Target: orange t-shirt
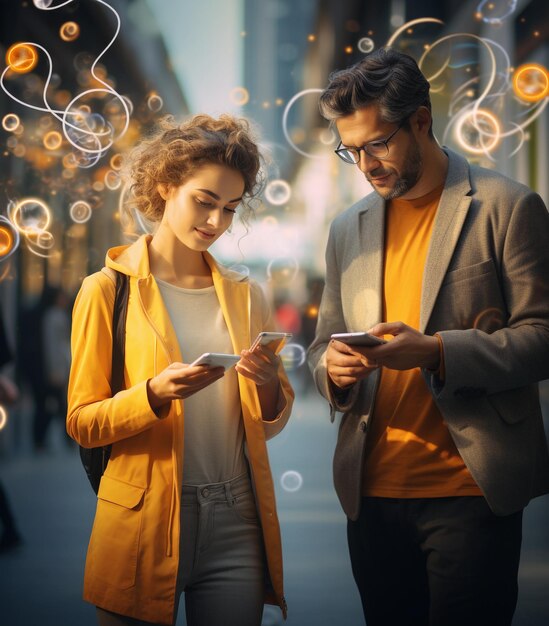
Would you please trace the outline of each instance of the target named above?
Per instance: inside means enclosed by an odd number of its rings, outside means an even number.
[[[464,463],[418,368],[402,371],[382,368],[380,382],[375,401],[373,417],[366,444],[366,458],[363,471],[363,495],[400,498],[481,495],[481,492]],[[422,197],[411,200],[395,199],[388,202],[386,210],[383,311],[383,321],[401,321],[418,330],[423,273],[434,221],[443,187],[441,186]]]

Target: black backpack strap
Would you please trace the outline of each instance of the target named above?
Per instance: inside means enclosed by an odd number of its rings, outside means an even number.
[[[129,293],[129,276],[116,271],[115,293],[112,322],[112,335],[113,339],[112,352],[111,391],[113,395],[124,388],[125,331]],[[110,457],[112,446],[108,445],[94,448],[87,448],[79,447],[81,460],[90,482],[95,493],[98,493],[100,481]],[[112,279],[114,270],[103,268],[104,272]]]
[[[117,271],[116,278],[115,297],[113,311],[113,324],[112,328],[113,336],[112,359],[111,390],[113,395],[124,388],[124,371],[125,349],[125,330],[128,304],[129,288],[129,277]]]

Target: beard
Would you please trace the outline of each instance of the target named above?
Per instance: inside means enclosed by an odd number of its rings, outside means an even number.
[[[400,197],[405,194],[416,185],[420,177],[423,167],[423,163],[421,151],[418,142],[411,136],[412,140],[405,154],[403,169],[392,188],[382,189],[378,189],[368,175],[366,177],[372,185],[376,193],[386,200],[389,200]],[[379,177],[392,172],[389,171],[377,170],[371,174],[375,174],[374,178]]]

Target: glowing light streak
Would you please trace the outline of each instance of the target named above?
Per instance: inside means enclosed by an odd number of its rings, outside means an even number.
[[[437,18],[432,18],[428,17],[426,18],[420,18],[412,20],[404,24],[394,32],[387,42],[385,46],[392,46],[398,37],[404,32],[411,27],[417,24],[430,23],[435,23],[443,25],[445,23]]]
[[[90,69],[91,76],[104,88],[88,89],[76,96],[68,105],[65,110],[57,110],[52,108],[47,101],[47,91],[52,78],[53,64],[51,57],[46,49],[42,46],[33,42],[23,42],[17,45],[33,46],[44,52],[49,62],[48,75],[44,85],[43,96],[45,108],[29,104],[15,97],[6,87],[4,82],[5,76],[11,67],[7,66],[0,77],[0,86],[7,95],[15,101],[26,107],[31,109],[50,113],[62,123],[64,135],[69,142],[81,152],[98,156],[97,160],[107,152],[116,140],[123,136],[128,129],[130,114],[128,104],[124,98],[97,74],[96,67],[100,60],[112,46],[119,34],[121,22],[120,18],[116,10],[103,0],[95,0],[110,10],[116,18],[116,27],[114,35],[107,45],[94,61]],[[82,112],[77,112],[70,110],[76,102],[85,96],[95,93],[105,93],[109,93],[119,100],[124,110],[125,118],[123,128],[115,138],[112,128],[102,132],[96,132],[74,125],[66,120],[71,116],[81,116]],[[78,132],[76,136],[80,137],[88,135],[99,147],[90,148],[76,143],[70,135],[68,128]],[[41,10],[55,10],[70,4],[75,0],[67,0],[60,4],[52,6],[43,2],[35,2],[35,6]],[[112,136],[106,145],[102,146],[99,137]],[[90,167],[90,163],[83,166]]]
[[[311,158],[323,158],[323,155],[317,155],[304,151],[295,144],[290,137],[287,126],[289,112],[296,101],[305,95],[313,93],[322,93],[324,89],[314,88],[303,90],[296,94],[290,99],[285,108],[282,119],[282,124],[283,132],[287,141],[293,149],[303,156]]]
[[[37,65],[38,59],[38,55],[32,44],[26,42],[13,44],[7,51],[6,56],[7,70],[11,69],[13,72],[21,74],[30,72]]]
[[[33,254],[41,258],[48,258],[59,257],[60,253],[52,249],[50,252],[46,252],[45,249],[41,248],[37,245],[33,243],[31,238],[27,236],[27,249]]]
[[[457,140],[461,147],[473,154],[486,154],[493,150],[499,142],[501,135],[500,125],[498,120],[491,112],[486,110],[473,108],[460,116],[457,122],[455,131]],[[464,125],[471,124],[479,134],[479,141],[481,146],[477,147],[466,141],[464,137]],[[491,125],[495,132],[488,134],[479,126],[479,119],[483,119],[487,121],[488,125]],[[484,135],[491,137],[491,143],[484,145]]]
[[[495,0],[482,0],[478,6],[476,12],[477,16],[485,22],[485,23],[499,25],[516,10],[517,4],[517,0],[507,0],[504,2],[498,2]],[[508,5],[508,10],[501,15],[497,16],[498,17],[485,16],[483,12],[483,8],[488,2],[490,3],[489,8],[494,8],[498,4],[503,4]]]

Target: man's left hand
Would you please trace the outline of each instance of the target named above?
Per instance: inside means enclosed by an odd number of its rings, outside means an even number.
[[[415,329],[401,322],[389,322],[377,324],[367,332],[380,337],[392,334],[394,338],[385,344],[373,347],[363,347],[353,346],[354,350],[363,354],[370,362],[374,362],[378,365],[397,370],[406,370],[418,367],[436,371],[440,364],[439,342],[436,337],[423,334]]]

